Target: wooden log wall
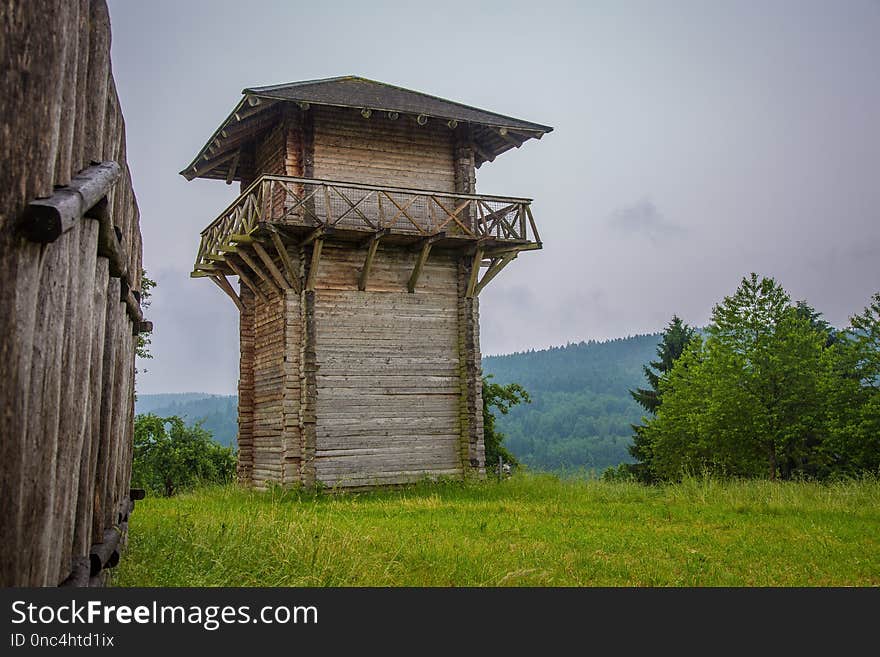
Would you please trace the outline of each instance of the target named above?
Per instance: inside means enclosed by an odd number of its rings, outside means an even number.
[[[317,372],[316,476],[325,485],[362,486],[410,481],[426,476],[462,476],[460,452],[461,431],[459,400],[461,393],[459,375],[457,297],[457,263],[454,255],[435,254],[424,267],[416,293],[407,292],[407,283],[417,254],[399,249],[378,249],[371,272],[367,291],[361,293],[355,285],[364,254],[356,249],[325,247],[319,270],[315,312]]]
[[[242,314],[242,372],[240,380],[240,480],[263,489],[271,483],[358,487],[406,483],[426,477],[459,477],[484,473],[480,358],[476,301],[464,298],[473,258],[457,252],[434,251],[423,268],[415,294],[406,289],[417,253],[394,245],[377,249],[366,292],[357,288],[365,251],[349,245],[327,243],[322,249],[314,291],[281,290],[265,281],[259,285],[263,300],[241,289],[248,311]],[[307,249],[289,248],[303,280],[311,266]]]
[[[114,535],[113,553],[131,507],[129,490],[133,425],[134,358],[140,311],[128,301],[141,287],[141,239],[138,210],[126,159],[125,128],[110,64],[110,21],[105,0],[13,0],[0,7],[2,93],[0,97],[0,132],[3,136],[0,197],[0,361],[4,364],[0,385],[0,539],[4,556],[0,563],[0,586],[41,586],[90,582],[90,552]],[[22,214],[32,200],[50,196],[93,162],[117,161],[123,173],[107,195],[104,219],[84,217],[49,244],[27,241],[18,230]]]
[[[434,120],[421,127],[411,116],[402,116],[392,121],[382,112],[375,112],[367,120],[356,109],[325,107],[311,108],[307,113],[313,115],[314,127],[314,178],[450,192],[455,192],[454,133],[443,121]]]
[[[301,295],[291,290],[283,290],[263,279],[257,286],[263,298],[259,298],[243,284],[240,295],[246,311],[240,314],[241,346],[239,393],[239,453],[238,476],[241,482],[263,488],[271,482],[293,484],[301,482],[302,418],[300,392],[303,374],[301,370],[302,320]],[[300,262],[299,248],[289,254],[294,263]]]
[[[285,332],[284,328],[285,312],[283,296],[272,296],[269,301],[256,304],[254,313],[253,410],[253,451],[254,465],[252,474],[253,482],[259,486],[271,481],[280,482],[282,475],[282,448],[284,376]],[[269,286],[264,282],[264,288]]]
[[[485,459],[482,390],[482,372],[479,333],[479,301],[477,296],[468,297],[466,292],[472,274],[473,258],[461,258],[458,264],[457,280],[458,294],[458,336],[459,373],[461,389],[460,402],[461,434],[461,460],[480,476],[485,475]]]
[[[239,293],[243,308],[240,312],[240,361],[238,391],[238,452],[237,475],[240,482],[248,484],[253,482],[254,452],[253,421],[254,385],[253,369],[254,363],[254,314],[256,299],[254,293],[242,282]]]

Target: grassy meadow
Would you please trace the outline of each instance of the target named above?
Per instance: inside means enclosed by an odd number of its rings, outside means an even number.
[[[873,479],[826,484],[758,481],[725,482],[696,478],[657,488],[631,483],[556,478],[548,475],[519,474],[506,481],[426,484],[400,489],[340,495],[319,495],[298,491],[253,491],[233,486],[203,489],[171,498],[150,498],[138,503],[131,519],[129,545],[112,582],[118,586],[795,586],[880,585],[880,481]]]

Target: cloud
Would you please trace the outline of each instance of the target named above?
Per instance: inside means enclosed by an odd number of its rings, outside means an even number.
[[[621,233],[645,236],[653,242],[679,235],[686,231],[683,227],[667,220],[650,199],[644,198],[633,204],[622,207],[612,212],[609,218],[610,226]]]

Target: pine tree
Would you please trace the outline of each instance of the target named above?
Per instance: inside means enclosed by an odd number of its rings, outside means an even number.
[[[630,390],[630,396],[651,414],[655,415],[660,403],[660,397],[658,387],[660,377],[671,369],[673,364],[681,355],[696,333],[694,329],[682,321],[677,315],[674,315],[664,331],[657,349],[658,360],[643,366],[644,373],[650,387]]]
[[[642,367],[649,387],[629,391],[632,398],[642,406],[651,416],[655,415],[661,403],[659,384],[661,376],[670,371],[673,365],[697,334],[695,329],[683,322],[677,315],[674,315],[664,331],[657,349],[657,359]],[[626,467],[628,471],[640,481],[651,484],[655,479],[652,466],[652,455],[651,446],[644,433],[645,425],[632,425],[634,432],[632,444],[629,448],[629,454],[639,462]]]

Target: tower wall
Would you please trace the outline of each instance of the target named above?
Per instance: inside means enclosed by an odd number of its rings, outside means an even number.
[[[352,487],[405,483],[428,477],[460,477],[484,472],[480,360],[475,300],[463,298],[471,260],[457,252],[433,252],[423,270],[415,293],[407,292],[407,284],[417,252],[392,246],[378,248],[366,292],[356,287],[365,251],[345,245],[325,244],[321,254],[315,291],[273,291],[264,283],[260,288],[267,300],[243,294],[253,312],[242,313],[242,368],[240,390],[240,473],[243,480],[261,488],[273,483]]]
[[[389,120],[384,112],[375,112],[370,119],[364,119],[357,110],[345,108],[317,107],[309,111],[314,120],[314,177],[358,183],[455,192],[454,141],[456,134],[438,119],[420,127],[412,117],[400,117],[396,120]]]
[[[363,262],[362,253],[345,248],[327,248],[321,259],[315,301],[315,344],[317,371],[316,477],[324,484],[350,486],[403,482],[426,476],[458,476],[462,474],[457,308],[457,261],[453,256],[439,254],[428,261],[415,294],[409,294],[406,287],[415,254],[397,249],[380,250],[373,265],[368,292],[360,292],[356,285],[358,271]]]

